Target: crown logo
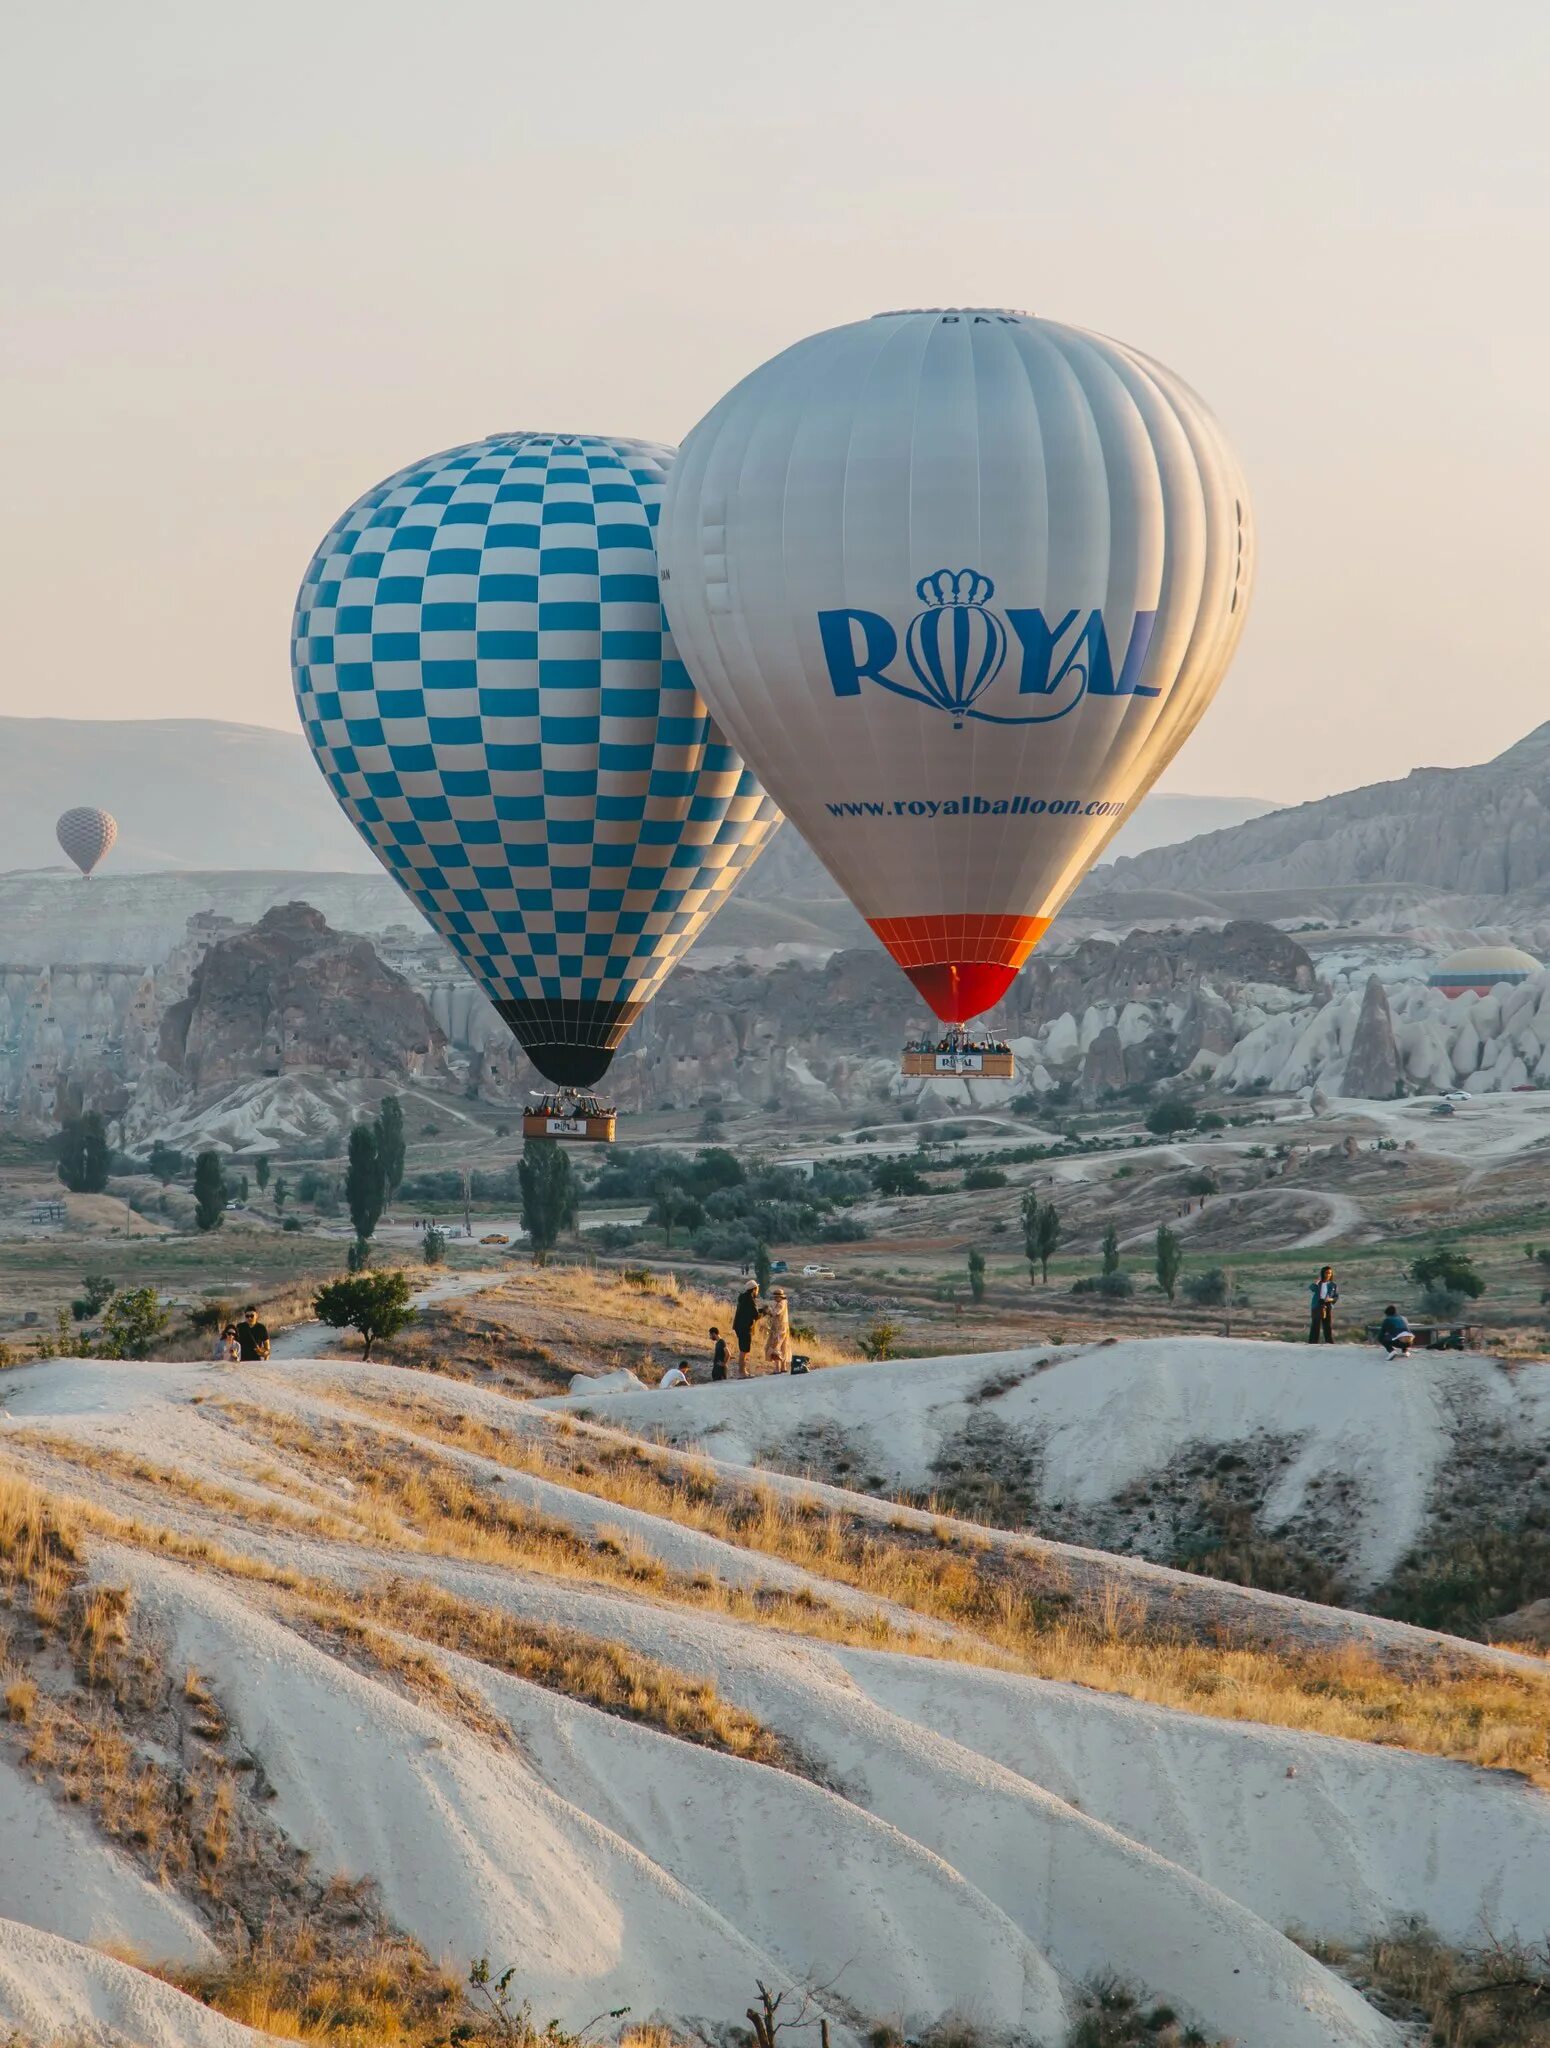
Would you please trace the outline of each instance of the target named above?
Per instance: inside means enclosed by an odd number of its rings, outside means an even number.
[[[996,680],[1007,653],[1007,630],[999,615],[986,607],[995,587],[991,578],[972,568],[953,569],[941,568],[919,579],[915,591],[925,607],[908,627],[905,650],[910,666],[928,701],[951,713],[956,730],[980,694]]]
[[[966,568],[959,570],[940,569],[920,579],[915,586],[918,598],[929,608],[956,606],[982,606],[993,596],[995,587],[992,579],[973,569]]]

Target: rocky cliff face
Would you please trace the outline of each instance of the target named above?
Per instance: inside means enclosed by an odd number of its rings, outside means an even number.
[[[1550,895],[1550,726],[1547,722],[1494,760],[1477,767],[1417,770],[1402,780],[1381,783],[1282,811],[1180,844],[1117,861],[1083,891],[1085,901],[1123,891],[1169,891],[1202,894],[1358,885],[1421,888],[1471,898],[1518,898],[1526,910],[1542,909]]]
[[[320,912],[306,904],[294,903],[267,911],[255,926],[212,945],[194,969],[187,997],[167,1008],[160,1028],[160,1058],[193,1090],[204,1091],[297,1069],[311,1069],[339,1078],[400,1080],[445,1074],[445,1040],[420,995],[380,960],[367,939],[333,931]]]
[[[1092,1005],[1155,1001],[1179,993],[1191,998],[1204,982],[1221,990],[1251,984],[1272,985],[1311,994],[1316,978],[1310,955],[1294,940],[1268,924],[1238,919],[1217,930],[1159,932],[1133,931],[1122,943],[1093,938],[1056,957],[1035,956],[1008,994],[998,1018],[1016,1031],[1034,1030],[1064,1013],[1080,1013]]]

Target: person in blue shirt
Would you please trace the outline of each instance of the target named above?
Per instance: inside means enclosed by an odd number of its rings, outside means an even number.
[[[1386,1356],[1390,1358],[1407,1356],[1416,1339],[1407,1321],[1394,1304],[1388,1304],[1379,1325],[1379,1340],[1384,1347]]]

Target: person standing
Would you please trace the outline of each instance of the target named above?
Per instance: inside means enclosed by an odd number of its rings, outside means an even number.
[[[713,1348],[710,1377],[712,1381],[724,1381],[728,1378],[729,1348],[718,1327],[712,1325],[708,1333],[713,1341]]]
[[[749,1377],[748,1368],[755,1324],[765,1312],[758,1304],[758,1282],[751,1278],[745,1284],[737,1299],[734,1309],[732,1325],[734,1338],[739,1356],[738,1378]]]
[[[258,1307],[249,1305],[245,1310],[243,1318],[235,1328],[241,1363],[260,1362],[269,1358],[270,1342],[268,1329],[258,1318]]]
[[[1339,1297],[1332,1266],[1324,1265],[1310,1291],[1310,1318],[1309,1343],[1333,1343],[1332,1310]]]
[[[790,1370],[790,1329],[787,1299],[784,1287],[773,1288],[770,1304],[765,1313],[766,1324],[764,1354],[767,1370],[784,1374]]]

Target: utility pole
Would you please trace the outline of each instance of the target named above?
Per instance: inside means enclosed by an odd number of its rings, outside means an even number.
[[[471,1238],[471,1169],[465,1166],[462,1170],[462,1181],[465,1216],[465,1238]]]

